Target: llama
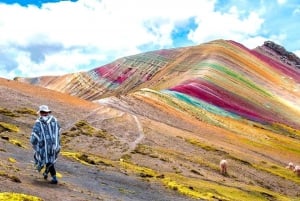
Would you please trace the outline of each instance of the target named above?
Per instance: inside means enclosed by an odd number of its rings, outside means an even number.
[[[297,165],[295,166],[293,171],[298,175],[296,176],[300,176],[300,165]]]
[[[227,167],[228,163],[227,160],[223,159],[220,161],[220,172],[222,175],[226,175],[227,173]]]
[[[295,167],[293,163],[291,161],[290,163],[289,161],[288,166],[286,166],[287,169],[294,170]]]

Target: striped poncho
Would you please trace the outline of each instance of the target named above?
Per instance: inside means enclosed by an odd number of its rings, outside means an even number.
[[[30,141],[33,146],[34,152],[35,150],[34,156],[36,168],[40,171],[46,163],[55,163],[59,152],[60,150],[60,126],[56,118],[51,115],[50,115],[47,121],[43,120],[41,117],[37,119],[33,127],[32,132],[30,139]]]

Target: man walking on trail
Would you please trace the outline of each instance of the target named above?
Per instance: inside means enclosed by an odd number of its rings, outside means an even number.
[[[60,151],[60,126],[56,118],[52,115],[50,110],[47,105],[40,105],[38,113],[40,117],[36,120],[32,130],[32,135],[31,133],[30,141],[35,152],[34,154],[35,166],[39,173],[44,166],[45,170],[43,174],[45,181],[48,177],[49,172],[52,177],[51,184],[57,184],[58,182],[56,176],[55,163],[57,159],[58,155]]]

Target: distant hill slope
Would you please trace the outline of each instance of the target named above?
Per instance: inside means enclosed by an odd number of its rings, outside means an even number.
[[[146,88],[154,90],[164,96],[172,96],[194,106],[206,109],[215,114],[229,116],[236,118],[244,118],[258,122],[272,124],[287,125],[293,128],[300,129],[300,85],[300,70],[297,66],[297,57],[293,56],[291,62],[287,62],[289,54],[281,46],[268,42],[252,51],[240,44],[233,41],[218,40],[196,46],[165,50],[161,50],[125,57],[103,66],[88,71],[51,77],[47,76],[34,78],[16,78],[16,80],[44,87],[93,101],[112,96],[126,95],[134,92],[138,93],[140,89]],[[287,55],[283,61],[279,53]]]

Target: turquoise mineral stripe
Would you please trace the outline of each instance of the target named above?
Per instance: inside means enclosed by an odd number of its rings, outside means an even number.
[[[201,108],[212,113],[224,116],[229,117],[236,119],[241,119],[241,117],[233,113],[231,113],[227,111],[215,106],[203,101],[197,99],[182,93],[174,91],[166,90],[161,91],[161,92],[172,96],[180,100],[196,107]]]

